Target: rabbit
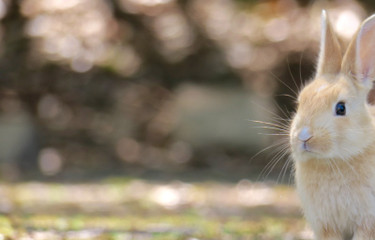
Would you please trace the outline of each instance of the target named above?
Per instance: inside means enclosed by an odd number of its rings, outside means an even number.
[[[296,191],[300,199],[304,215],[313,230],[316,239],[323,240],[349,239],[358,240],[366,240],[375,239],[375,108],[367,103],[367,96],[375,79],[375,14],[368,18],[363,22],[350,43],[346,51],[342,51],[337,37],[328,19],[326,11],[323,9],[321,17],[322,28],[321,33],[321,40],[316,73],[312,80],[304,86],[298,95],[296,112],[291,122],[289,136],[292,157],[294,161]]]

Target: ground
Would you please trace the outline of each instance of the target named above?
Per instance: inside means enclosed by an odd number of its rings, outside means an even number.
[[[195,181],[173,180],[162,180],[122,177],[107,177],[99,180],[76,182],[46,181],[23,181],[15,183],[0,183],[0,210],[2,214],[0,218],[0,239],[35,240],[43,239],[48,240],[92,239],[113,240],[167,240],[171,239],[184,240],[231,240],[312,239],[312,235],[301,215],[298,201],[292,186],[269,183],[257,183],[244,179],[238,181],[200,180]]]

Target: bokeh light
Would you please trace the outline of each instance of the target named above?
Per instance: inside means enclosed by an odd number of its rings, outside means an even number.
[[[354,0],[328,1],[269,0],[265,1],[235,0],[46,0],[0,0],[0,181],[0,234],[0,239],[138,239],[152,240],[156,236],[167,239],[171,236],[180,239],[266,239],[313,239],[313,234],[302,218],[297,197],[293,189],[293,172],[286,155],[271,147],[284,140],[286,133],[275,133],[273,124],[288,124],[286,119],[293,114],[296,94],[313,75],[319,49],[321,9],[325,9],[344,49],[360,24],[375,6],[369,1],[362,3]],[[268,127],[261,126],[261,121],[272,122]],[[252,236],[242,238],[244,231]]]

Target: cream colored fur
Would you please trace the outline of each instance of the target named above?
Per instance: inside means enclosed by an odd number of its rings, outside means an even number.
[[[322,15],[322,30],[321,45],[316,76],[301,92],[298,98],[298,108],[291,125],[290,136],[290,142],[296,169],[296,181],[297,191],[300,197],[305,216],[314,231],[316,239],[323,240],[349,239],[360,240],[366,240],[375,239],[375,109],[367,104],[367,95],[372,86],[375,75],[375,14],[366,20],[355,35],[344,56],[342,57],[340,46],[336,36],[327,18],[327,14],[323,10]],[[346,116],[336,116],[335,107],[338,102],[345,102]],[[306,137],[306,128],[309,129],[310,139],[304,143],[298,137],[304,127],[304,137]]]

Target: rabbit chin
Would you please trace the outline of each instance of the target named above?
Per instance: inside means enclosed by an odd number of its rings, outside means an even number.
[[[332,154],[328,154],[325,152],[324,154],[320,152],[315,149],[310,148],[305,146],[302,145],[304,144],[298,144],[298,146],[296,146],[292,147],[292,156],[294,160],[298,162],[298,161],[303,162],[316,159],[323,159],[332,157]]]

